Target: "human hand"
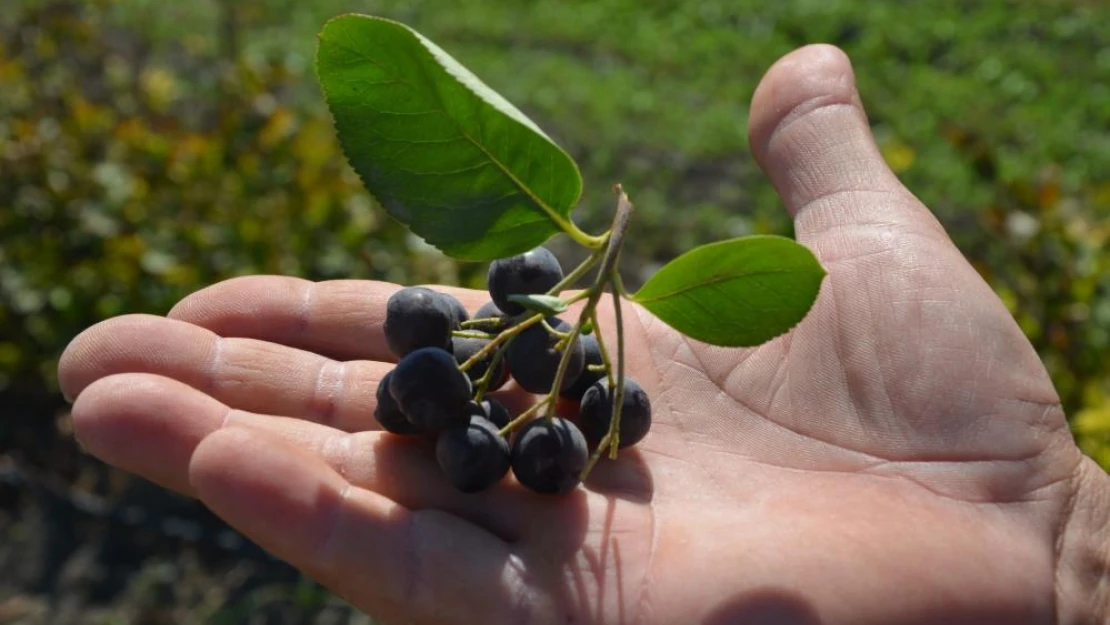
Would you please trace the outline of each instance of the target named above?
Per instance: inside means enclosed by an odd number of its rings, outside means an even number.
[[[828,273],[813,311],[792,332],[755,349],[723,349],[694,344],[631,304],[625,319],[629,371],[653,396],[654,429],[638,447],[598,467],[584,486],[564,498],[538,495],[508,481],[477,495],[458,494],[443,480],[428,449],[377,430],[372,414],[376,382],[392,367],[381,331],[384,303],[397,286],[348,280],[315,284],[292,278],[250,276],[214,285],[183,300],[167,317],[125,316],[104,322],[77,336],[62,358],[60,374],[80,440],[94,455],[201,501],[252,539],[386,623],[758,623],[763,624],[1088,623],[1108,617],[1110,481],[1074,444],[1053,386],[1032,348],[1010,316],[929,213],[889,172],[871,138],[847,59],[834,48],[813,45],[790,54],[768,71],[753,99],[750,132],[752,148],[794,218],[797,239],[815,251]],[[472,312],[488,298],[483,293],[451,290]],[[611,309],[602,309],[602,327],[612,328]]]

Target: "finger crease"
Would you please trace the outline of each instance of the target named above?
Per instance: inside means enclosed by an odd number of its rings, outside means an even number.
[[[296,331],[301,335],[307,335],[310,327],[311,313],[314,304],[316,283],[309,282],[306,286],[296,320]]]
[[[855,105],[844,99],[843,94],[833,94],[825,93],[802,101],[783,116],[772,132],[765,143],[766,151],[769,152],[771,146],[779,135],[796,123],[818,113],[843,107],[855,110]]]
[[[222,337],[217,336],[208,358],[204,371],[204,389],[207,393],[212,394],[218,386],[219,370],[222,364],[222,354],[225,342]]]
[[[343,391],[347,370],[346,363],[324,360],[319,369],[313,393],[313,412],[319,422],[325,425],[331,425],[335,418],[338,408],[338,398]]]

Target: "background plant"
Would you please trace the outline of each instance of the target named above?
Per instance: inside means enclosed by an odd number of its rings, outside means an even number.
[[[1110,87],[1104,78],[1110,69],[1110,6],[1092,0],[909,2],[711,0],[694,3],[622,0],[506,2],[474,0],[445,9],[434,0],[194,1],[129,0],[17,1],[0,14],[0,390],[0,465],[52,477],[59,492],[96,496],[111,509],[140,504],[164,517],[196,521],[213,537],[222,527],[193,507],[137,485],[81,456],[71,441],[53,378],[57,355],[76,331],[122,311],[163,312],[181,295],[222,277],[267,270],[315,278],[358,277],[482,286],[483,266],[454,263],[426,249],[372,205],[343,161],[310,67],[316,34],[326,18],[349,10],[384,15],[410,24],[455,54],[541,125],[581,165],[584,181],[583,229],[601,231],[611,215],[610,183],[618,179],[635,192],[637,214],[621,271],[632,289],[663,262],[700,243],[752,233],[791,234],[789,221],[750,157],[745,138],[746,106],[760,74],[780,55],[801,44],[828,40],[852,55],[880,147],[901,178],[936,212],[959,246],[1002,297],[1044,359],[1085,449],[1110,467],[1110,365],[1103,356],[1110,346],[1110,136]],[[13,480],[0,488],[0,602],[55,591],[53,623],[99,605],[104,618],[241,621],[252,608],[280,622],[354,618],[346,609],[256,554],[222,557],[186,532],[127,531]],[[555,246],[568,267],[580,260],[575,249]],[[33,599],[23,609],[34,618],[49,600]]]

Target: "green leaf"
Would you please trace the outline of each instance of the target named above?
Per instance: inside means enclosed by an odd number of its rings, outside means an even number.
[[[786,237],[756,235],[704,245],[677,257],[654,274],[632,298],[674,329],[694,339],[719,346],[752,346],[760,344],[786,332],[804,318],[814,302],[826,273],[810,250]]]
[[[549,316],[561,313],[568,309],[567,305],[560,297],[543,294],[519,294],[509,296],[507,300],[518,304],[533,312],[538,312]]]
[[[485,261],[521,253],[537,246],[561,230],[586,246],[599,247],[603,239],[583,234],[568,217],[581,195],[582,179],[575,162],[522,113],[426,37],[397,22],[372,16],[346,15],[327,21],[319,37],[316,68],[345,154],[367,188],[390,214],[444,253],[462,260]]]

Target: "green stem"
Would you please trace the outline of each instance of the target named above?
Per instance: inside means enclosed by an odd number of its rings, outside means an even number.
[[[616,266],[633,211],[633,207],[621,186],[618,184],[613,187],[618,194],[618,205],[605,253],[595,284],[602,284],[611,278],[613,268]]]
[[[498,349],[494,355],[487,370],[478,381],[474,401],[479,404],[482,400],[492,379],[493,374],[497,369],[505,353],[505,349]]]
[[[616,387],[610,386],[613,397],[612,414],[609,432],[610,442],[610,459],[615,459],[618,453],[619,445],[619,425],[623,403],[625,371],[623,321],[621,299],[619,294],[614,290],[612,294],[617,335],[617,366]],[[616,274],[615,266],[612,273]],[[614,280],[620,280],[618,275]]]
[[[460,326],[463,330],[469,330],[469,329],[481,326],[492,326],[499,327],[503,322],[503,318],[491,317],[486,318],[472,319],[461,323]]]
[[[465,372],[477,362],[502,345],[506,343],[529,327],[540,322],[545,318],[542,314],[538,313],[526,319],[508,329],[503,331],[466,361],[459,366],[460,371]]]
[[[559,219],[553,219],[563,230],[569,236],[576,242],[585,247],[591,249],[595,249],[604,248],[608,233],[596,236],[590,235],[584,232],[570,219],[564,219],[560,217]]]
[[[570,344],[580,333],[585,322],[594,312],[603,293],[606,283],[611,281],[617,272],[616,267],[624,237],[630,221],[633,207],[620,185],[615,185],[614,189],[618,194],[618,206],[598,273],[593,285],[586,292],[587,301],[570,333],[570,339],[565,341],[563,353],[550,391],[545,401],[541,402],[547,406],[546,413],[549,417],[553,415],[565,373],[569,363]],[[623,346],[623,338],[618,334],[618,345]],[[618,332],[622,332],[622,328],[618,327]]]
[[[548,417],[554,416],[555,407],[560,395],[562,383],[569,365],[571,349],[570,345],[579,335],[585,320],[592,313],[600,298],[601,291],[597,289],[598,285],[596,284],[589,290],[591,294],[582,312],[579,316],[575,324],[569,332],[567,338],[560,341],[563,345],[562,355],[550,390],[545,400],[541,403],[547,406],[546,413]]]
[[[544,402],[537,402],[511,421],[499,431],[499,436],[505,437],[506,436],[522,424],[528,421],[531,417],[537,413],[540,408],[544,405]]]
[[[588,289],[579,292],[564,301],[568,306],[572,304],[587,298],[590,296],[590,290]]]
[[[603,258],[606,248],[600,247],[593,251],[589,257],[588,257],[546,293],[549,295],[557,295],[563,290],[571,286]]]
[[[492,340],[497,336],[485,332],[462,330],[457,331],[452,331],[452,337],[457,338],[466,338],[475,339]]]
[[[609,238],[602,261],[602,266],[597,271],[597,276],[592,287],[586,290],[586,304],[571,330],[571,335],[565,342],[563,356],[559,361],[551,391],[543,403],[547,406],[546,413],[548,417],[553,415],[568,364],[571,360],[571,350],[565,348],[582,332],[582,327],[594,312],[605,291],[605,283],[612,282],[620,254],[620,246],[624,245],[624,237],[628,227],[628,222],[632,217],[633,207],[623,189],[617,184],[614,189],[617,193],[617,213],[613,220],[613,228],[609,228]],[[618,344],[624,346],[623,337],[618,335]],[[624,331],[618,327],[617,333]]]
[[[557,330],[548,323],[545,318],[541,323],[549,335],[555,336],[561,339],[565,339],[570,336],[571,336],[571,332],[566,332]]]
[[[597,341],[602,358],[603,364],[610,389],[614,387],[613,369],[612,362],[610,357],[599,326],[595,311],[592,315],[592,319],[596,329],[595,333],[595,337]]]
[[[586,466],[584,468],[580,474],[580,480],[584,482],[589,474],[600,459],[603,451],[607,445],[609,440],[609,434],[607,433],[601,440],[598,446],[591,455]]]
[[[632,299],[630,294],[626,290],[623,284],[623,279],[618,272],[615,277],[614,285],[616,292],[626,299]]]

